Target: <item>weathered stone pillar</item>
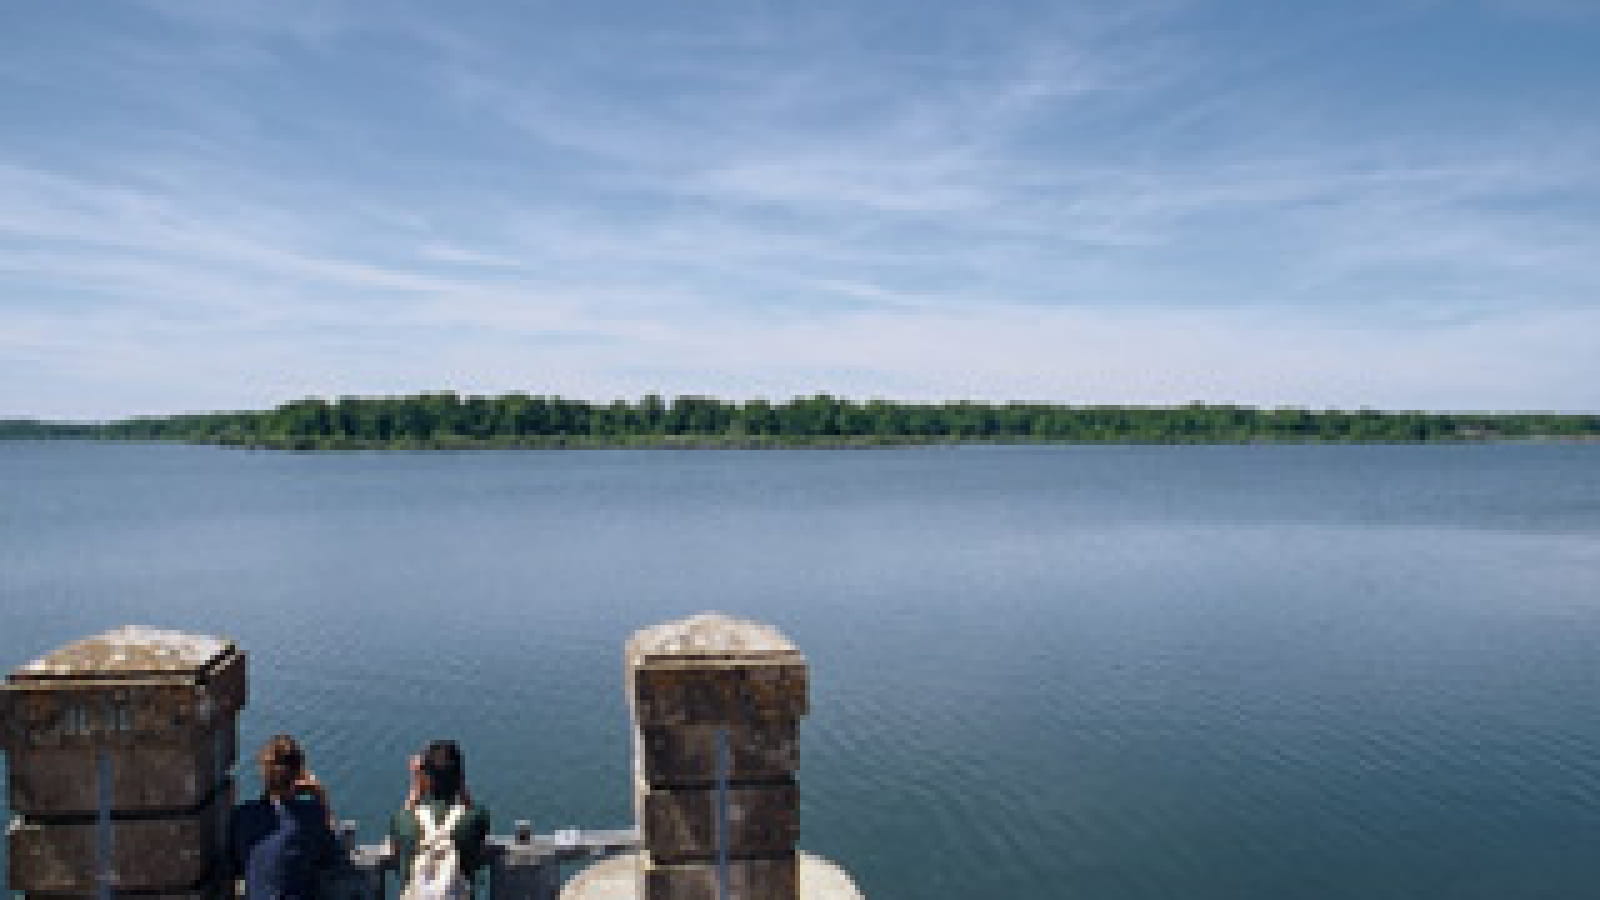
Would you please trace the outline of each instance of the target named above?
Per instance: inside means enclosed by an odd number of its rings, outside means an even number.
[[[222,639],[130,627],[67,645],[12,672],[0,692],[0,742],[8,756],[9,806],[18,817],[10,832],[8,887],[36,898],[135,892],[178,898],[219,897],[224,891],[219,875],[226,824],[233,797],[232,772],[237,746],[236,716],[246,699],[246,659],[233,642]]]
[[[807,708],[807,664],[793,644],[770,626],[717,614],[704,614],[639,631],[625,645],[626,680],[635,733],[636,816],[640,833],[638,900],[719,900],[719,876],[726,871],[728,900],[798,900],[799,891],[796,842],[799,836],[798,725]]]

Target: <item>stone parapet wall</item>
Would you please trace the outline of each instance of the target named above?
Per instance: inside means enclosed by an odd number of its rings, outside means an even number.
[[[234,895],[234,885],[223,878],[224,836],[233,800],[238,721],[248,693],[245,655],[230,640],[127,627],[68,645],[16,669],[0,687],[0,749],[7,753],[8,805],[17,815],[8,831],[7,889],[37,900],[86,898],[107,892],[149,900],[217,900]],[[561,862],[625,852],[587,881],[602,900],[721,900],[724,871],[729,900],[859,900],[859,894],[835,865],[796,852],[799,836],[799,722],[808,708],[808,664],[793,644],[770,626],[710,613],[640,631],[625,647],[627,691],[635,738],[634,783],[638,831],[534,833],[521,822],[514,838],[492,837],[490,895],[497,900],[551,900],[557,893]],[[378,899],[393,858],[387,848],[353,846],[354,823],[348,823],[345,840],[350,866],[327,876],[324,892],[341,900]],[[617,894],[617,867],[627,872]]]

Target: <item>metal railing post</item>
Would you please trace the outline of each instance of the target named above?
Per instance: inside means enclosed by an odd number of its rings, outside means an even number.
[[[104,747],[96,753],[97,795],[96,826],[95,838],[96,852],[95,880],[98,900],[112,900],[115,890],[115,853],[111,811],[113,796],[113,764],[109,753]]]
[[[728,856],[729,834],[729,803],[728,786],[730,767],[728,736],[728,727],[718,727],[717,732],[717,803],[716,826],[717,858],[717,883],[719,900],[729,900],[729,860]]]

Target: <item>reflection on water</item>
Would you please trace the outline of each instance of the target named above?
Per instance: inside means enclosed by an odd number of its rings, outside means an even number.
[[[374,836],[404,791],[403,756],[430,736],[462,739],[471,781],[502,827],[528,817],[540,828],[626,826],[631,818],[620,647],[632,629],[703,609],[724,609],[779,624],[811,658],[815,681],[803,752],[804,845],[842,862],[874,900],[944,896],[1143,898],[1585,897],[1600,880],[1600,703],[1592,687],[1600,681],[1600,446],[930,448],[865,451],[279,454],[181,446],[0,443],[0,664],[9,666],[68,639],[129,621],[231,635],[252,653],[253,698],[243,722],[246,748],[280,729],[302,734],[339,810]]]

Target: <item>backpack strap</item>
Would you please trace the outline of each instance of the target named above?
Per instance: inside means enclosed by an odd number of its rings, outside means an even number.
[[[424,804],[419,804],[412,810],[419,823],[420,833],[420,843],[426,843],[432,840],[435,834],[441,830],[441,826],[435,823],[430,809]]]
[[[420,840],[425,843],[439,836],[450,836],[466,813],[466,808],[458,804],[450,806],[442,822],[435,822],[430,808],[420,803],[413,811],[417,817],[421,831]]]
[[[438,831],[443,834],[452,834],[465,814],[466,808],[459,804],[451,806],[447,813],[443,822],[439,824]]]

